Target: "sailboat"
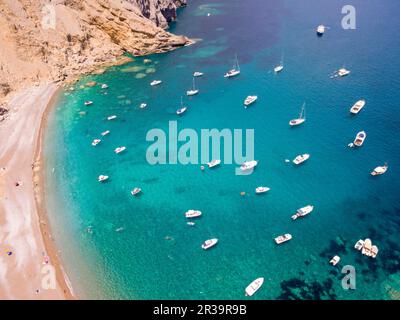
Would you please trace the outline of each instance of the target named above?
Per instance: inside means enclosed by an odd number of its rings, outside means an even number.
[[[193,87],[192,89],[187,91],[187,96],[191,96],[196,95],[199,91],[200,90],[196,89],[195,84],[195,79],[193,76]]]
[[[281,72],[284,68],[283,63],[283,54],[282,57],[280,64],[278,65],[274,68],[274,72],[277,73]]]
[[[232,69],[227,72],[224,76],[226,78],[230,78],[236,76],[240,74],[240,68],[237,56],[236,54],[236,62]]]
[[[176,111],[177,115],[181,115],[182,114],[187,110],[187,107],[183,106],[183,99],[181,96],[181,108]]]
[[[306,121],[305,110],[305,103],[304,103],[301,110],[299,117],[300,118],[290,120],[289,125],[292,126],[296,126],[301,124],[305,122]]]

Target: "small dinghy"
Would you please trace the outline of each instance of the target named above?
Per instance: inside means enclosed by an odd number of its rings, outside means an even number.
[[[199,77],[203,76],[203,73],[201,72],[194,72],[193,75],[193,77]]]
[[[141,103],[139,107],[141,109],[143,109],[147,107],[147,104],[145,103]]]
[[[107,120],[111,121],[112,120],[116,119],[118,117],[116,115],[112,115],[108,117],[107,116]]]
[[[92,146],[96,146],[102,141],[99,139],[94,139],[92,142]]]
[[[85,101],[84,104],[85,106],[89,106],[93,104],[93,101]]]
[[[107,130],[103,132],[102,131],[101,135],[104,136],[108,135],[110,132],[111,131]]]
[[[110,87],[106,84],[102,84],[101,89],[107,89]]]

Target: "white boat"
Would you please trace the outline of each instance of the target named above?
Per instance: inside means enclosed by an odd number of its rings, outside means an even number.
[[[214,246],[218,243],[218,239],[214,238],[212,239],[207,240],[200,246],[205,250],[206,250]]]
[[[203,73],[201,72],[194,72],[193,75],[193,77],[199,77],[203,76]]]
[[[107,180],[108,180],[109,177],[105,175],[101,175],[98,177],[98,181],[101,182],[103,182]]]
[[[187,109],[187,107],[185,106],[183,106],[183,99],[181,96],[181,108],[176,111],[176,114],[179,115],[183,114]]]
[[[386,172],[388,168],[388,166],[385,162],[384,166],[379,166],[374,169],[371,173],[372,176],[381,175],[385,173],[386,173]]]
[[[290,120],[289,123],[290,126],[296,126],[301,124],[305,122],[306,121],[305,110],[305,103],[303,103],[299,117],[300,118]]]
[[[353,114],[358,114],[365,105],[366,101],[364,100],[360,100],[358,101],[351,107],[350,112]]]
[[[211,168],[212,168],[219,165],[221,162],[221,160],[217,159],[215,160],[213,160],[207,163],[208,167]]]
[[[370,239],[368,238],[364,240],[364,245],[361,251],[362,254],[367,256],[371,256],[372,254],[371,250],[372,248],[372,243]]]
[[[106,84],[102,84],[101,89],[108,89],[108,85]]]
[[[141,192],[141,188],[136,187],[131,191],[131,195],[135,196]]]
[[[115,115],[111,115],[113,116],[110,116],[106,119],[110,121],[111,120],[113,120],[117,118],[117,116]]]
[[[343,77],[351,73],[350,72],[350,71],[344,68],[342,68],[337,71],[337,75],[340,77]]]
[[[186,92],[187,96],[191,96],[196,95],[199,91],[200,90],[196,89],[195,84],[195,78],[193,78],[193,86],[191,90],[189,90]]]
[[[308,206],[298,209],[296,213],[292,216],[292,219],[295,220],[300,217],[303,217],[309,214],[309,213],[313,211],[314,207],[315,206],[309,205]]]
[[[86,106],[92,105],[93,103],[93,101],[85,101],[84,104]]]
[[[98,145],[101,141],[100,139],[94,139],[92,143],[92,146],[94,146]]]
[[[340,261],[341,258],[339,256],[335,255],[330,261],[329,263],[333,265],[333,266],[337,265]]]
[[[124,146],[120,147],[118,147],[113,151],[118,154],[126,150],[126,147]]]
[[[292,235],[290,234],[285,234],[280,236],[279,236],[274,239],[277,244],[281,244],[288,241],[292,239]]]
[[[355,249],[361,251],[364,246],[364,240],[361,239],[357,241],[354,247]]]
[[[260,289],[264,282],[264,278],[262,277],[260,277],[255,280],[248,285],[245,290],[245,295],[247,296],[251,296],[253,295]]]
[[[294,164],[298,165],[308,160],[310,156],[309,154],[301,154],[303,155],[298,155],[293,161]]]
[[[180,115],[184,113],[187,109],[187,107],[184,107],[179,109],[176,111],[177,116],[178,115]]]
[[[281,64],[279,65],[274,68],[274,72],[277,73],[281,72],[284,68],[283,64]]]
[[[145,103],[141,103],[139,107],[141,109],[143,109],[147,107],[147,104]]]
[[[242,164],[240,168],[243,172],[244,171],[252,169],[257,166],[258,162],[254,160],[250,161],[247,161]]]
[[[198,210],[191,210],[193,209],[189,210],[185,213],[185,217],[188,218],[194,218],[198,217],[202,215],[202,212]]]
[[[240,68],[237,56],[236,57],[236,62],[232,69],[227,72],[224,76],[226,78],[230,78],[236,76],[240,74]]]
[[[111,131],[107,130],[103,132],[102,131],[101,135],[104,136],[108,135],[110,132]]]
[[[323,25],[319,25],[316,30],[318,36],[322,36],[325,32],[326,27]]]
[[[360,147],[362,146],[366,138],[366,134],[365,131],[362,131],[358,133],[353,143],[355,146]]]
[[[261,194],[269,191],[271,189],[267,187],[259,186],[261,187],[257,187],[255,190],[256,194]]]
[[[156,86],[162,83],[162,81],[160,80],[155,80],[151,82],[150,85],[152,86]]]
[[[250,105],[255,102],[258,98],[259,97],[255,95],[253,96],[247,96],[247,97],[244,101],[244,103],[245,107],[246,107]]]

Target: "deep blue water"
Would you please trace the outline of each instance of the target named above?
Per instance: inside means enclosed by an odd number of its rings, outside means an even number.
[[[142,57],[125,66],[110,68],[104,75],[86,77],[75,86],[76,90],[62,96],[51,116],[46,136],[47,200],[53,232],[75,290],[81,298],[170,299],[242,299],[245,286],[258,277],[265,276],[265,284],[253,299],[386,299],[394,297],[393,290],[400,290],[400,235],[400,201],[398,197],[400,168],[399,116],[400,42],[398,38],[400,6],[399,1],[353,0],[357,15],[357,30],[341,29],[341,8],[347,1],[291,0],[212,1],[191,0],[187,8],[180,10],[178,22],[171,26],[171,32],[203,39],[194,45],[165,54],[146,57],[153,62],[145,65]],[[177,120],[179,129],[255,129],[255,157],[260,164],[251,176],[235,176],[234,165],[223,165],[213,170],[200,171],[199,165],[149,165],[146,160],[146,133],[153,128],[167,129],[169,120]],[[205,76],[196,80],[201,93],[194,97],[183,99],[189,108],[182,118],[175,115],[181,97],[191,85],[193,71],[203,71]],[[379,247],[378,258],[371,260],[352,248],[356,241],[368,237]],[[341,269],[345,264],[356,267],[357,290],[343,291]],[[297,116],[302,102],[306,102],[307,120],[300,128],[289,128],[288,121]],[[190,208],[202,210],[203,214],[194,228],[187,226],[183,213]],[[239,57],[242,73],[236,79],[225,79],[221,76],[232,66],[235,54]],[[316,209],[308,216],[293,222],[290,218],[296,209],[312,203]],[[351,149],[346,146],[361,129],[368,133],[365,143],[360,149]],[[283,161],[305,152],[312,154],[310,160],[299,168]],[[386,161],[390,166],[386,175],[374,178],[369,175],[371,170]],[[213,237],[220,238],[217,247],[205,253],[200,247],[202,241]],[[350,116],[349,109],[361,97],[367,100],[365,108],[356,116]],[[98,87],[78,89],[91,79],[110,86],[105,96]],[[272,238],[284,233],[291,233],[294,240],[277,247]],[[330,79],[332,72],[343,66],[351,70],[351,75],[341,79]],[[243,99],[250,94],[258,94],[259,100],[248,109],[243,109]],[[254,188],[260,185],[270,186],[271,191],[263,196],[254,196]],[[90,142],[106,130],[112,131],[95,149]],[[316,37],[315,28],[320,22],[330,27],[322,38]],[[270,72],[283,56],[285,69],[280,75]],[[133,198],[129,192],[135,185],[144,189],[141,197]],[[330,266],[328,262],[337,253],[343,260],[335,267]],[[98,174],[109,174],[110,182],[103,184],[97,183]],[[128,147],[125,153],[116,156],[112,150],[121,145]],[[153,88],[148,85],[154,79],[163,79],[163,85]],[[112,113],[119,117],[113,123],[105,120]],[[84,100],[94,100],[94,106],[84,107]],[[148,109],[138,109],[141,102],[148,102]]]

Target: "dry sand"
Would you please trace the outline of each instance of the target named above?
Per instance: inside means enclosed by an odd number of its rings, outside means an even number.
[[[10,102],[8,107],[11,111],[7,120],[0,124],[0,299],[64,299],[73,297],[64,275],[56,249],[54,245],[42,205],[43,193],[41,146],[42,129],[45,124],[46,113],[58,91],[58,86],[54,84],[44,84],[39,86],[32,87],[16,95]],[[45,289],[42,283],[46,278],[48,265],[54,266],[56,276],[55,289]],[[12,251],[12,255],[7,255],[8,251]],[[47,257],[50,262],[46,263]],[[16,186],[17,181],[20,185]]]

